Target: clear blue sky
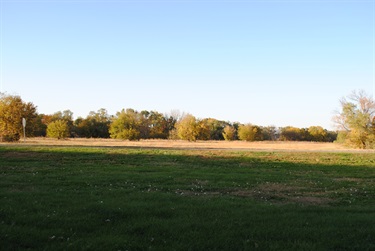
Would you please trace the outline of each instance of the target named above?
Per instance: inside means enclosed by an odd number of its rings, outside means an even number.
[[[374,1],[320,1],[316,0],[284,1],[215,1],[176,0],[172,1],[84,1],[65,0],[33,1],[1,0],[1,90],[9,94],[16,94],[38,106],[38,112],[49,114],[68,109],[74,112],[74,117],[85,116],[91,111],[106,108],[111,115],[124,108],[133,108],[137,110],[155,110],[166,114],[175,109],[192,114],[199,118],[211,117],[222,120],[261,125],[308,127],[312,125],[319,125],[329,129],[333,129],[331,120],[334,110],[339,108],[339,99],[354,90],[362,89],[373,94],[374,56]]]

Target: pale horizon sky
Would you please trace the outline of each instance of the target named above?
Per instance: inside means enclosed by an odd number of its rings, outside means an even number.
[[[280,127],[289,125],[298,127],[321,126],[327,129],[335,129],[331,119],[335,110],[339,109],[339,99],[355,90],[363,89],[370,94],[374,95],[374,1],[322,1],[318,0],[298,1],[192,1],[188,0],[162,1],[100,1],[80,0],[22,1],[0,0],[0,92],[21,96],[24,101],[33,102],[38,108],[38,112],[48,114],[69,109],[74,113],[74,118],[87,116],[89,112],[104,108],[112,115],[124,108],[132,108],[138,110],[154,110],[165,114],[174,110],[192,114],[198,118],[214,118],[231,122],[250,123],[262,126],[274,125]]]

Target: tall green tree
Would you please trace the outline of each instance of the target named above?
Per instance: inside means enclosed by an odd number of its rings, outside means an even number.
[[[222,140],[224,139],[223,134],[224,129],[229,123],[212,118],[206,118],[199,121],[199,126],[201,130],[199,134],[198,138],[204,140]]]
[[[95,138],[109,138],[109,128],[111,121],[111,117],[108,113],[106,109],[102,108],[97,111],[98,112],[91,111],[87,117],[85,119],[81,118],[77,118],[74,122],[75,133],[78,137]]]
[[[37,116],[35,120],[35,123],[33,136],[38,137],[45,137],[46,135],[47,125],[48,124],[44,123],[44,114],[37,114]]]
[[[33,103],[29,102],[24,102],[20,96],[7,95],[0,92],[0,141],[18,141],[23,133],[22,118],[25,118],[27,123],[26,128],[26,136],[33,136],[34,134],[37,117],[36,107]]]
[[[167,139],[169,134],[170,127],[169,122],[167,117],[160,113],[156,111],[151,111],[147,117],[149,129],[149,134],[148,138],[154,139],[158,138],[163,139]]]
[[[356,147],[361,148],[375,148],[375,103],[373,98],[364,91],[360,91],[353,91],[348,97],[340,99],[341,110],[337,112],[336,116],[333,118],[334,122],[338,125],[339,129],[347,132],[345,141],[349,144]]]
[[[263,139],[265,140],[276,141],[279,137],[280,136],[278,130],[275,126],[268,126],[266,127],[261,127],[262,129],[263,135]]]

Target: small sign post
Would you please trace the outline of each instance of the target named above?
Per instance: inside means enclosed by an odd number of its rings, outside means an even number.
[[[22,118],[23,131],[24,135],[24,143],[26,139],[25,131],[26,123],[26,119],[24,118]]]

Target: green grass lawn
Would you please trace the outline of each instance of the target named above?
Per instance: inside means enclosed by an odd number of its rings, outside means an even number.
[[[375,154],[366,153],[266,152],[150,149],[110,147],[20,147],[2,145],[0,149],[0,250],[7,250],[318,250],[375,250]]]

